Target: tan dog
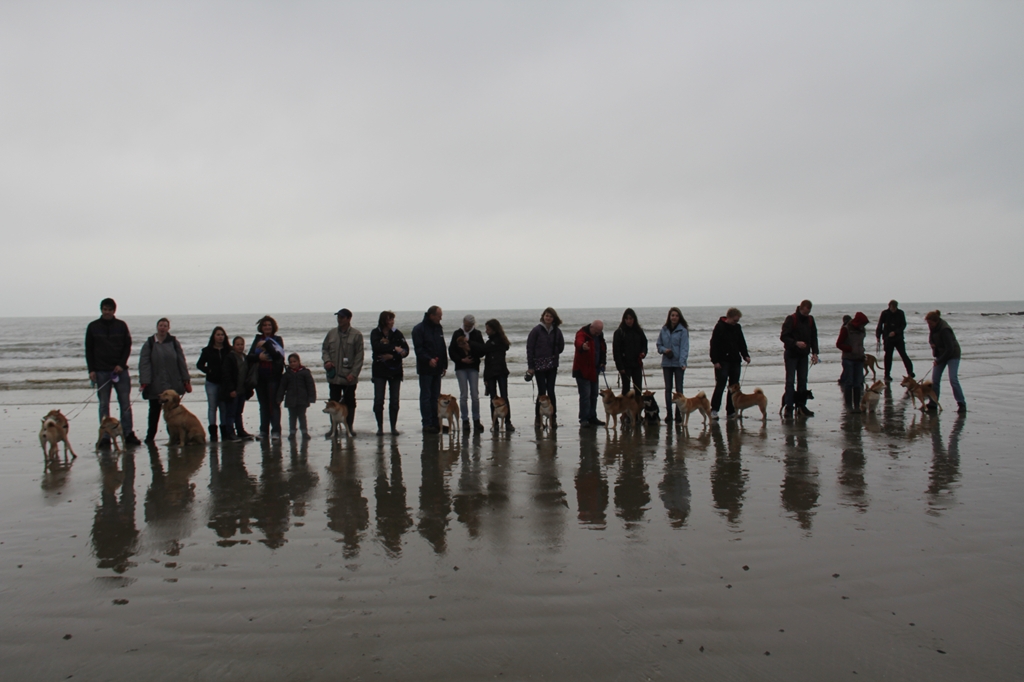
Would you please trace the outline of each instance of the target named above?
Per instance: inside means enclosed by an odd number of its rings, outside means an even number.
[[[113,417],[104,417],[101,421],[98,433],[98,439],[96,445],[98,449],[101,445],[105,435],[109,438],[116,452],[120,452],[122,448],[118,446],[117,437],[121,437],[121,444],[124,445],[124,435],[122,427],[119,420]]]
[[[921,403],[920,410],[926,410],[926,399],[931,400],[937,404],[940,412],[942,408],[934,389],[932,382],[927,380],[919,383],[912,377],[906,376],[901,382],[901,386],[907,389],[907,393],[911,398],[915,406],[918,399]]]
[[[440,394],[437,405],[438,415],[438,424],[440,425],[447,420],[448,424],[449,434],[454,434],[460,426],[460,410],[457,399],[453,395],[447,394]]]
[[[468,339],[465,335],[460,335],[456,340],[456,345],[463,351],[469,356],[470,351],[470,347]]]
[[[44,456],[44,472],[52,465],[57,463],[59,452],[59,445],[62,441],[64,445],[64,459],[67,463],[67,456],[70,451],[73,459],[77,458],[68,440],[69,423],[65,416],[58,410],[52,410],[43,418],[39,438]]]
[[[866,379],[867,371],[870,370],[872,374],[872,380],[875,381],[877,380],[876,370],[881,368],[876,357],[870,354],[865,354],[864,369],[865,380]]]
[[[541,427],[549,429],[554,428],[555,424],[554,415],[554,407],[551,402],[549,396],[545,395],[538,396],[539,413],[541,420]]]
[[[163,414],[166,428],[169,435],[168,445],[206,444],[206,432],[198,418],[186,408],[181,405],[181,396],[171,388],[160,393],[159,400],[163,407]]]
[[[348,424],[348,406],[337,401],[326,401],[325,407],[322,412],[329,415],[331,422],[330,429],[324,438],[335,440],[340,439],[343,428],[348,439],[353,436]]]
[[[493,408],[492,423],[492,432],[497,433],[504,428],[505,422],[509,415],[509,409],[506,399],[499,397],[493,397],[491,403]]]
[[[703,419],[703,424],[706,425],[710,416],[711,408],[710,402],[704,391],[700,391],[692,398],[686,398],[681,392],[673,392],[672,397],[672,401],[683,416],[682,427],[688,426],[688,421],[690,414],[695,411],[699,411],[702,415]]]
[[[739,384],[732,384],[729,389],[733,405],[739,418],[742,418],[742,413],[745,409],[755,406],[759,407],[762,413],[763,421],[767,421],[767,399],[761,388],[755,388],[752,394],[743,394]]]
[[[875,411],[882,395],[885,385],[882,381],[875,380],[870,388],[866,390],[862,397],[860,408],[862,412]]]
[[[606,419],[605,427],[607,432],[609,427],[608,422],[614,421],[614,428],[618,430],[618,414],[629,418],[631,424],[636,425],[638,420],[638,416],[642,408],[642,401],[638,403],[635,396],[635,391],[631,390],[624,395],[617,395],[610,389],[604,389],[600,391],[604,408]]]

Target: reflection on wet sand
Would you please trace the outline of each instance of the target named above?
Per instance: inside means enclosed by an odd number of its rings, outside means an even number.
[[[288,496],[291,503],[291,513],[294,518],[301,519],[305,517],[306,507],[311,496],[319,484],[319,477],[316,471],[309,466],[308,458],[309,440],[304,438],[291,439],[290,446],[290,459],[287,477],[287,484]],[[304,521],[295,521],[296,526],[304,525]]]
[[[475,437],[472,442],[462,449],[460,460],[460,472],[457,491],[454,497],[453,506],[457,520],[467,527],[470,537],[479,537],[481,528],[481,512],[487,501],[487,496],[484,491],[482,480],[481,463],[481,446],[479,437]]]
[[[606,526],[606,511],[609,499],[609,485],[599,458],[599,452],[597,442],[597,434],[595,429],[581,429],[579,465],[574,480],[577,496],[578,518],[581,526],[602,531]]]
[[[447,549],[447,531],[449,516],[451,509],[451,498],[447,482],[447,466],[442,466],[442,459],[447,463],[450,455],[439,447],[442,438],[425,438],[423,444],[423,449],[421,457],[421,476],[419,518],[417,528],[419,533],[430,545],[436,553],[443,554]]]
[[[670,524],[674,529],[684,528],[691,510],[691,490],[687,472],[685,455],[676,443],[675,434],[672,430],[668,430],[665,445],[665,459],[662,479],[659,485],[659,495],[665,507]]]
[[[809,531],[812,527],[813,509],[817,506],[820,493],[817,467],[811,460],[812,456],[808,451],[807,434],[802,431],[798,433],[788,432],[785,439],[784,462],[784,479],[781,488],[781,496],[783,508],[794,515],[802,529]]]
[[[645,461],[638,433],[639,429],[629,429],[621,437],[617,434],[606,435],[606,460],[611,460],[618,455],[619,463],[619,471],[614,487],[614,501],[617,516],[623,520],[627,529],[638,529],[651,502],[650,490],[645,478]]]
[[[286,534],[290,523],[290,508],[287,485],[285,481],[282,463],[282,455],[280,442],[267,440],[259,441],[261,456],[261,473],[253,503],[254,526],[262,532],[264,537],[258,541],[272,549],[277,549],[287,542]]]
[[[332,444],[331,460],[327,470],[330,474],[331,481],[327,496],[327,504],[328,528],[342,535],[343,555],[346,559],[358,556],[360,543],[369,525],[369,507],[367,498],[363,494],[362,483],[355,450],[350,443],[343,445],[335,440]]]
[[[167,466],[165,471],[159,449],[155,444],[150,444],[148,448],[151,470],[151,481],[145,496],[144,514],[147,525],[147,534],[152,535],[156,543],[162,545],[166,554],[174,556],[179,553],[182,539],[191,534],[194,521],[191,507],[195,497],[195,484],[190,479],[197,473],[205,458],[206,450],[202,444],[167,448]]]
[[[238,544],[250,544],[248,539],[233,539],[236,534],[247,535],[252,533],[251,523],[254,513],[253,509],[258,487],[255,477],[247,472],[244,460],[244,443],[240,443],[235,447],[224,447],[219,456],[216,450],[211,450],[210,461],[210,500],[207,526],[214,531],[219,538],[217,544],[222,547],[229,547]]]
[[[558,429],[537,438],[536,445],[537,454],[532,479],[534,486],[533,499],[534,503],[528,510],[529,517],[541,543],[549,547],[557,547],[563,544],[566,518],[565,512],[568,508],[567,496],[561,484],[557,453],[558,449],[557,441]]]
[[[97,559],[97,568],[111,569],[117,573],[123,573],[137,564],[130,559],[138,552],[140,531],[136,528],[135,512],[136,502],[134,485],[135,477],[134,451],[128,451],[122,456],[120,470],[118,466],[118,457],[105,453],[99,459],[102,477],[100,501],[95,510],[91,534],[92,550]]]
[[[740,428],[736,420],[728,420],[725,424],[725,438],[723,438],[722,427],[719,422],[713,421],[710,429],[715,448],[715,461],[711,470],[711,487],[715,508],[721,512],[731,526],[738,527],[744,498],[748,484],[748,475],[743,466],[741,456],[741,439]]]
[[[941,419],[937,416],[931,416],[928,420],[931,432],[933,456],[927,491],[929,498],[929,514],[936,515],[950,507],[954,502],[954,492],[960,476],[960,466],[959,443],[966,418],[965,414],[958,414],[955,418],[948,437],[948,443],[943,442],[941,431]]]
[[[842,450],[838,480],[840,488],[840,493],[846,505],[854,507],[862,514],[867,511],[869,501],[866,491],[867,485],[865,479],[865,459],[862,440],[862,421],[874,419],[870,414],[866,415],[854,414],[844,411],[840,424],[845,446]]]
[[[375,494],[376,502],[376,534],[389,557],[396,558],[400,557],[402,548],[402,537],[413,525],[411,510],[406,501],[406,489],[403,478],[401,456],[396,442],[392,439],[386,451],[384,440],[378,440],[376,463]]]

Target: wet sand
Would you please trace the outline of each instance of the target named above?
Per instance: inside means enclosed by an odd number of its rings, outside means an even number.
[[[5,679],[186,680],[738,679],[1020,679],[1024,674],[1024,503],[1019,420],[1023,401],[1017,375],[965,379],[971,414],[920,415],[896,387],[873,416],[844,416],[835,385],[815,385],[817,418],[786,424],[771,411],[766,426],[754,416],[701,429],[699,415],[686,432],[661,424],[636,435],[575,427],[575,396],[560,387],[561,426],[552,438],[533,431],[528,397],[513,400],[518,430],[511,437],[471,436],[460,442],[422,436],[415,428],[415,401],[403,400],[402,437],[378,439],[369,432],[369,400],[360,401],[361,434],[353,443],[334,448],[320,437],[302,443],[223,445],[184,449],[136,448],[119,463],[95,455],[93,409],[71,426],[78,459],[69,470],[43,475],[36,429],[55,394],[32,393],[35,404],[5,404],[0,445],[0,604],[4,614],[0,647]],[[322,434],[323,415],[311,412],[311,421]],[[768,391],[777,409],[778,387]]]

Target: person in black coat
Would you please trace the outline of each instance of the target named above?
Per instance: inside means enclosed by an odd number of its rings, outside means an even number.
[[[254,392],[254,386],[248,385],[248,381],[251,364],[246,353],[246,340],[240,336],[236,336],[232,341],[232,352],[225,358],[222,368],[222,386],[223,398],[228,404],[228,418],[227,422],[222,421],[222,428],[226,428],[225,439],[230,440],[242,439],[251,441],[254,437],[244,429],[243,416],[245,404]]]
[[[506,360],[506,354],[510,347],[510,343],[498,319],[490,319],[485,324],[485,332],[488,336],[484,350],[484,373],[485,395],[493,398],[499,396],[505,400],[509,413],[505,420],[506,431],[510,432],[515,430],[510,417],[510,408],[508,392],[508,377],[510,373]],[[491,406],[492,424],[494,407],[492,402]]]
[[[812,304],[811,300],[803,300],[795,312],[787,317],[783,323],[780,338],[784,345],[784,356],[786,372],[784,405],[786,416],[791,416],[794,411],[806,417],[813,417],[814,413],[806,407],[808,393],[807,388],[808,358],[811,366],[818,363],[818,345],[816,325],[811,314]]]
[[[643,384],[643,361],[646,357],[649,349],[648,341],[633,309],[628,307],[624,312],[619,326],[613,335],[613,357],[616,368],[621,377],[622,383],[622,395],[628,393],[632,384],[638,392],[642,390]]]
[[[437,413],[437,404],[441,391],[441,380],[446,372],[448,361],[442,323],[443,311],[439,306],[431,306],[426,312],[422,321],[413,328],[412,335],[413,345],[416,356],[417,373],[419,377],[421,422],[425,433],[438,433],[440,429]]]
[[[205,376],[205,388],[208,404],[208,428],[210,436],[210,442],[217,442],[217,413],[220,412],[220,418],[221,430],[226,440],[235,440],[228,437],[227,430],[230,420],[227,392],[222,389],[224,382],[224,367],[225,361],[230,355],[232,351],[228,343],[226,331],[220,326],[216,326],[212,332],[208,344],[202,351],[197,363],[197,367]]]
[[[750,359],[741,325],[739,324],[742,314],[738,308],[729,308],[724,317],[720,318],[713,331],[710,343],[710,358],[715,371],[716,385],[711,401],[712,419],[717,419],[725,389],[730,385],[739,383],[741,372],[741,362],[744,361],[749,364]],[[735,412],[730,393],[726,397],[727,416],[732,417]]]
[[[267,315],[258,321],[257,328],[260,333],[254,339],[248,354],[250,362],[259,363],[256,393],[260,408],[260,437],[280,440],[282,428],[281,423],[281,407],[276,398],[285,364],[284,342],[277,334],[278,326],[275,319]]]
[[[403,359],[409,354],[409,347],[401,331],[394,328],[395,314],[390,311],[381,311],[377,327],[371,331],[370,338],[372,357],[372,368],[371,375],[374,388],[374,397],[373,410],[378,426],[377,435],[383,435],[383,413],[385,388],[389,393],[389,412],[391,433],[397,436],[399,432],[396,427],[399,409],[400,389],[404,376]]]
[[[884,381],[891,382],[891,369],[894,350],[898,352],[909,377],[914,377],[913,365],[906,351],[904,338],[904,334],[907,324],[904,312],[898,308],[897,300],[891,300],[886,310],[881,313],[875,333],[876,339],[881,341],[884,345]]]

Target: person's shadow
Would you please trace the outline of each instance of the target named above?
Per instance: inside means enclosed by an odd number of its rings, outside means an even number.
[[[244,538],[234,539],[236,534],[247,535],[252,534],[251,523],[254,502],[258,488],[257,480],[246,470],[244,459],[244,443],[239,443],[237,447],[223,449],[219,456],[215,450],[211,450],[210,461],[210,500],[208,528],[212,529],[220,539],[216,543],[222,547],[229,547],[238,544],[250,544],[249,540]]]
[[[331,460],[327,470],[330,475],[330,486],[327,493],[328,529],[340,534],[344,558],[349,559],[358,556],[361,541],[369,526],[369,503],[363,492],[355,450],[335,442],[332,446]]]
[[[385,442],[379,438],[376,460],[375,496],[376,502],[376,535],[390,558],[397,558],[401,556],[402,546],[402,537],[414,524],[411,514],[411,509],[407,504],[407,492],[403,477],[401,457],[397,443],[392,439],[390,443],[389,451],[385,453]]]
[[[782,507],[796,518],[802,530],[811,531],[814,512],[820,495],[817,466],[812,462],[805,433],[787,433],[784,448],[784,478],[781,490]]]
[[[944,442],[941,433],[941,420],[936,417],[930,421],[933,456],[929,476],[929,484],[927,490],[929,505],[928,514],[936,516],[949,509],[955,502],[955,492],[960,476],[960,464],[959,443],[966,418],[965,414],[957,414],[948,437],[948,441]]]
[[[741,436],[738,420],[727,420],[724,427],[725,433],[723,438],[723,430],[720,422],[712,421],[710,431],[715,450],[715,459],[711,469],[711,486],[714,505],[724,517],[729,525],[735,528],[739,527],[742,508],[748,485],[749,474],[743,468],[741,452]]]
[[[659,484],[659,495],[665,507],[671,528],[680,529],[685,527],[691,510],[691,487],[688,478],[685,455],[674,439],[674,432],[669,428],[665,446],[665,457],[662,480]]]
[[[99,501],[95,508],[91,536],[92,549],[97,561],[97,568],[112,569],[115,573],[122,574],[137,564],[131,558],[138,552],[140,534],[136,526],[135,512],[136,504],[134,451],[129,450],[122,455],[121,470],[117,470],[117,458],[106,456],[100,458],[102,477]]]
[[[606,513],[609,500],[609,485],[600,461],[596,430],[592,428],[581,429],[579,442],[580,448],[579,464],[574,481],[576,491],[578,511],[578,520],[583,527],[600,530],[605,529],[607,520]]]

